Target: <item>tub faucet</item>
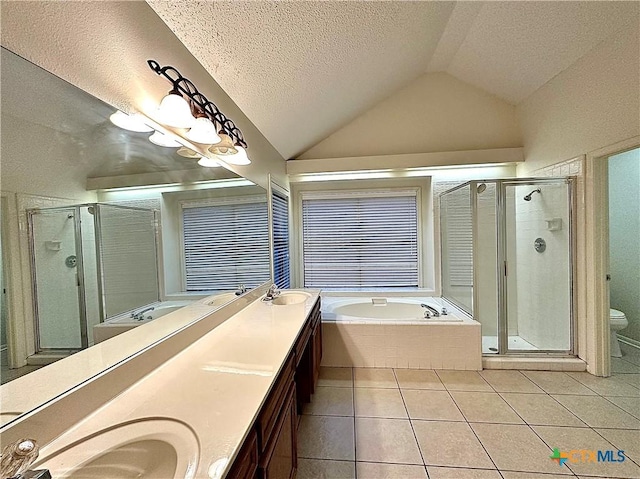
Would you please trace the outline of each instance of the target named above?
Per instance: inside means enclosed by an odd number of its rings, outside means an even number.
[[[240,283],[238,286],[236,292],[235,290],[235,295],[238,296],[239,296],[247,292],[247,288],[246,287],[244,284]]]
[[[429,318],[433,316],[435,317],[439,317],[440,316],[440,312],[436,309],[427,304],[423,303],[422,302],[421,307],[425,308],[425,318]]]
[[[13,443],[9,444],[2,449],[2,453],[0,457],[0,477],[4,478],[21,479],[51,479],[51,475],[48,470],[28,470],[28,467],[37,459],[39,452],[39,447],[34,439],[21,439]]]
[[[140,321],[144,320],[144,314],[155,309],[156,308],[152,306],[144,309],[136,313],[131,313],[131,317],[135,320]]]
[[[275,283],[273,283],[269,288],[263,299],[263,301],[271,301],[280,294],[280,291]]]

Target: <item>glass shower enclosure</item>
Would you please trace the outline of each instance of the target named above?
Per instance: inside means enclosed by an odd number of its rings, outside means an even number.
[[[36,352],[53,351],[75,352],[93,344],[92,330],[94,325],[116,315],[159,300],[156,225],[156,216],[154,210],[94,203],[74,206],[32,209],[27,211],[29,233],[36,348]]]
[[[539,179],[521,179],[470,181],[440,194],[441,268],[442,296],[469,314],[482,325],[483,354],[516,354],[523,353],[572,354],[574,349],[573,334],[573,316],[574,308],[572,288],[573,276],[573,178],[543,178]]]

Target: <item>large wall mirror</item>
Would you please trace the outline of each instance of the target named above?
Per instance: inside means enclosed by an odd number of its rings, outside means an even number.
[[[2,47],[1,149],[2,161],[1,196],[1,237],[2,319],[0,334],[2,345],[2,384],[55,360],[86,348],[103,339],[94,335],[95,328],[109,318],[130,315],[152,303],[171,303],[174,308],[215,293],[227,293],[226,300],[234,299],[234,292],[255,287],[271,279],[270,266],[267,191],[223,167],[202,168],[195,159],[180,155],[177,148],[157,146],[149,141],[150,133],[126,131],[109,120],[116,109]]]

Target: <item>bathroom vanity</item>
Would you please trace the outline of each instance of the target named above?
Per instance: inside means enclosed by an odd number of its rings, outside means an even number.
[[[297,464],[297,425],[303,404],[310,400],[317,380],[322,350],[319,291],[283,292],[279,301],[263,302],[261,291],[251,292],[244,298],[197,320],[192,324],[117,367],[5,426],[0,433],[3,445],[25,436],[34,438],[41,447],[40,458],[30,469],[49,469],[54,477],[63,478],[89,467],[94,473],[103,472],[102,477],[118,478],[118,471],[134,467],[141,477],[206,478],[255,478],[289,479],[295,475]],[[126,365],[152,363],[164,357],[158,365],[123,389],[87,412],[83,403],[93,402],[115,383],[125,383],[135,369]],[[153,328],[153,322],[102,343],[106,345]],[[157,320],[160,324],[171,321],[171,315],[185,314],[178,311]],[[173,352],[168,351],[179,338],[184,345]],[[135,455],[124,453],[136,449]]]

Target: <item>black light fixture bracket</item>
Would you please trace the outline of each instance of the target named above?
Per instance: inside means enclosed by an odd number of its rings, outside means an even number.
[[[206,98],[189,79],[181,75],[177,69],[171,66],[161,67],[157,61],[153,60],[148,60],[147,62],[150,68],[157,74],[164,77],[172,83],[172,91],[176,91],[180,94],[185,95],[193,106],[198,110],[196,113],[204,114],[210,120],[211,120],[219,131],[229,136],[235,145],[240,146],[246,149],[248,146],[239,128],[219,110],[217,106]]]

